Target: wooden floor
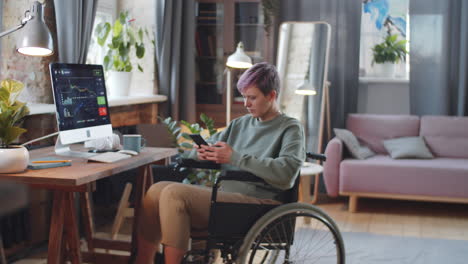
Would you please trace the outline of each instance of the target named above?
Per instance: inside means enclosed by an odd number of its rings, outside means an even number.
[[[456,204],[392,200],[376,199],[359,199],[358,213],[348,213],[347,198],[331,199],[324,196],[320,196],[317,206],[323,209],[336,221],[342,232],[364,232],[389,235],[451,239],[468,240],[468,205],[464,204]]]
[[[348,213],[347,198],[332,199],[323,194],[318,200],[317,206],[324,210],[335,220],[339,227],[341,232],[364,232],[387,235],[421,237],[464,240],[468,240],[468,205],[462,204],[437,203],[374,199],[359,199],[358,213]],[[15,262],[17,264],[41,264],[45,263],[46,252]],[[122,228],[120,239],[126,240],[130,239],[131,225],[131,221],[126,220]],[[100,236],[105,237],[110,235],[110,225],[104,225],[98,229]]]

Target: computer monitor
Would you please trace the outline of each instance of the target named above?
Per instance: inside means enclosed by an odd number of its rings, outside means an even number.
[[[58,155],[68,156],[89,157],[96,154],[84,152],[71,151],[68,145],[94,139],[112,136],[112,129],[107,100],[103,68],[101,65],[50,63],[50,68],[51,80],[54,100],[56,108],[56,115],[59,131],[59,136],[57,140],[55,151]]]

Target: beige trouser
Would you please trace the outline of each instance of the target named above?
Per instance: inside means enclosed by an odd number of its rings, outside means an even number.
[[[206,230],[208,226],[209,212],[210,210],[211,188],[173,182],[166,182],[162,181],[152,185],[145,196],[142,205],[141,221],[138,229],[143,238],[148,241],[157,244],[161,243],[165,245],[185,250],[187,250],[191,229],[202,230]],[[217,201],[239,203],[266,204],[279,204],[279,202],[274,200],[251,197],[237,193],[220,192],[218,192]]]

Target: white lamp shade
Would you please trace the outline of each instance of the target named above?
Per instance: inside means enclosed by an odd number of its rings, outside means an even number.
[[[250,57],[244,52],[244,46],[242,42],[239,42],[235,53],[229,56],[226,63],[226,66],[233,68],[243,69],[250,68],[252,65],[252,61]]]
[[[315,88],[310,82],[306,81],[302,82],[304,83],[299,84],[296,90],[295,91],[296,94],[305,95],[316,95],[317,93],[316,89]]]
[[[21,35],[17,40],[17,51],[22,54],[26,55],[35,56],[48,56],[53,54],[53,41],[51,33],[44,21],[43,10],[43,5],[36,1],[32,5],[30,12],[32,19],[27,22],[27,23],[21,31]]]

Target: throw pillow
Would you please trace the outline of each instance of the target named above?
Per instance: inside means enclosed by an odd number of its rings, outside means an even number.
[[[384,146],[387,151],[393,159],[398,159],[411,158],[430,159],[434,158],[434,157],[426,145],[424,139],[421,137],[401,137],[403,138],[398,138],[386,140],[383,141]]]
[[[367,158],[375,155],[375,153],[367,147],[363,146],[361,146],[358,140],[352,132],[348,130],[344,129],[339,129],[335,128],[334,130],[336,137],[343,141],[345,145],[348,149],[353,157],[359,159],[365,159]]]

